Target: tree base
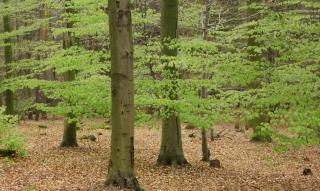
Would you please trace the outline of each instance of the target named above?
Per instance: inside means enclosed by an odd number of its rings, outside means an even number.
[[[133,176],[123,176],[119,174],[117,175],[119,176],[110,177],[106,180],[105,185],[110,188],[115,187],[125,188],[134,190],[135,191],[143,191],[143,190],[139,185],[138,180]]]
[[[201,161],[205,162],[209,162],[210,160],[210,154],[207,156],[203,156],[201,160]]]
[[[215,159],[216,160],[210,160],[210,167],[217,168],[221,168],[221,162],[219,160]]]
[[[184,157],[173,157],[163,156],[159,156],[157,161],[157,165],[164,166],[181,166],[190,165]]]
[[[60,147],[66,147],[64,148],[69,147],[76,147],[80,146],[76,143],[74,143],[62,142],[60,145]]]
[[[0,157],[15,157],[17,153],[15,150],[1,149],[0,150]]]

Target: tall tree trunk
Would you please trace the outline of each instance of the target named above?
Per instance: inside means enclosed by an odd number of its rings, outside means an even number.
[[[76,147],[78,146],[77,141],[77,122],[76,117],[71,111],[64,116],[64,126],[63,139],[61,144],[59,145],[62,147]],[[72,35],[69,31],[64,34],[63,43],[63,47],[66,49],[72,46],[73,44]],[[64,80],[67,81],[71,81],[75,80],[76,75],[76,71],[66,71],[64,75]],[[73,9],[71,7],[71,2],[70,0],[66,0],[65,3],[66,9],[66,13],[73,13]],[[73,24],[72,22],[68,21],[67,24],[67,28],[72,28]]]
[[[210,0],[204,0],[203,23],[202,21],[203,39],[204,40],[206,41],[208,38],[210,13]],[[202,128],[202,161],[204,161],[208,162],[210,159],[210,151],[208,147],[207,134],[207,130],[204,128]],[[202,87],[201,91],[201,95],[200,95],[202,99],[206,99],[207,97],[207,89],[206,87]],[[207,66],[203,65],[202,78],[204,80],[208,79],[207,78],[206,67]],[[200,115],[203,116],[202,112]]]
[[[250,61],[257,61],[261,60],[261,54],[257,54],[253,49],[249,49],[248,54],[249,54],[248,57]],[[249,46],[259,46],[259,44],[256,39],[256,35],[259,33],[255,32],[249,36],[247,44]],[[256,15],[258,10],[255,8],[248,8],[248,16]],[[247,2],[248,6],[255,3],[255,4],[259,4],[263,1],[261,0],[248,0]],[[256,30],[256,26],[254,25],[252,25],[249,29],[250,31],[254,31]],[[259,14],[258,16],[254,16],[258,19],[260,18]]]
[[[111,120],[112,124],[111,149],[111,153],[106,184],[108,186],[114,185],[123,188],[130,188],[136,190],[140,190],[140,188],[134,172],[134,119],[135,115],[134,104],[133,64],[133,41],[132,32],[131,9],[131,5],[130,0],[109,0],[109,21],[110,39],[111,61],[112,110],[112,116]]]
[[[49,21],[46,21],[45,25],[41,28],[40,35],[41,33],[41,39],[45,41],[48,41],[49,39],[49,31],[48,24],[49,26]],[[48,6],[46,1],[44,1],[41,6],[40,13],[40,17],[44,19],[48,19],[49,17],[49,11]]]
[[[40,32],[41,36],[41,40],[45,41],[49,41],[50,40],[49,25],[49,20],[48,20],[50,16],[49,13],[49,9],[48,5],[46,1],[45,0],[42,4],[42,7],[40,11],[40,17],[47,20],[44,26],[42,27]],[[44,72],[44,78],[47,80],[56,80],[55,73],[56,72],[52,69],[45,71]],[[44,56],[47,57],[47,55]]]
[[[250,47],[247,52],[249,61],[254,62],[258,62],[262,59],[261,58],[262,55],[254,51],[254,47],[260,46],[261,45],[257,42],[256,37],[259,34],[255,31],[257,26],[253,25],[251,26],[250,26],[248,30],[249,30],[251,34],[251,31],[254,31],[249,37],[248,39],[247,46]],[[253,123],[249,121],[246,123],[253,124],[255,124],[254,125],[250,127],[253,129],[253,134],[257,133],[258,129],[257,126],[258,126],[264,121],[260,120],[263,119],[259,116],[252,119],[250,120],[252,121],[256,121]],[[248,16],[251,16],[257,14],[257,11],[259,11],[255,8],[248,8]],[[261,0],[247,0],[247,4],[248,6],[252,4],[259,4],[263,1]],[[260,17],[260,15],[254,17],[256,18],[254,19],[259,19]],[[252,88],[254,87],[249,87]]]
[[[164,119],[162,123],[162,133],[160,153],[157,161],[158,165],[184,165],[188,163],[184,156],[181,135],[181,125],[179,117],[173,109],[167,109],[168,116]],[[178,15],[178,0],[161,0],[161,33],[162,55],[167,56],[177,56],[177,48],[171,48],[167,45],[176,39],[177,35]],[[168,73],[169,78],[171,81],[166,90],[166,96],[172,100],[178,99],[177,90],[177,83],[176,79],[178,78],[176,66],[168,65],[168,63],[165,67],[165,73]]]
[[[10,79],[12,76],[12,71],[10,71],[10,64],[13,60],[13,49],[11,43],[11,38],[7,38],[5,39],[4,40],[5,45],[4,50],[4,54],[5,60],[4,58],[5,64],[5,77],[6,79]],[[5,114],[14,114],[14,95],[12,90],[8,89],[4,92],[6,110]],[[4,17],[3,15],[4,32],[10,32],[12,31],[10,17],[9,15],[5,15]],[[6,0],[3,2],[5,3],[8,1]]]

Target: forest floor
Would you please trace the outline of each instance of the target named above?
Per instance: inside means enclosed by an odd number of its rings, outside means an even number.
[[[135,152],[136,175],[143,188],[147,191],[202,191],[225,190],[264,190],[268,191],[277,190],[320,190],[320,146],[314,146],[303,147],[299,150],[291,150],[282,154],[272,151],[272,144],[262,144],[250,142],[250,131],[242,132],[237,132],[229,125],[227,135],[213,142],[209,141],[209,145],[213,158],[221,160],[222,168],[218,169],[211,168],[208,164],[201,161],[201,147],[200,130],[182,130],[184,150],[187,159],[191,165],[186,167],[173,168],[169,167],[160,167],[155,165],[160,145],[160,137],[161,133],[160,129],[137,128],[135,132]],[[110,130],[100,129],[89,127],[98,127],[99,121],[88,122],[78,132],[79,137],[92,134],[97,137],[96,143],[86,140],[79,140],[80,148],[62,149],[58,147],[62,136],[63,120],[33,122],[29,121],[22,122],[19,126],[19,130],[26,137],[28,154],[25,158],[20,158],[11,160],[0,158],[0,191],[30,191],[34,190],[41,191],[71,191],[75,190],[82,191],[99,191],[104,189],[103,185],[107,174],[108,162],[110,151]],[[302,173],[305,167],[312,169],[313,175],[305,176]],[[49,127],[44,129],[37,126],[43,123]],[[191,133],[195,133],[195,138],[188,137]],[[223,126],[217,126],[218,132]]]

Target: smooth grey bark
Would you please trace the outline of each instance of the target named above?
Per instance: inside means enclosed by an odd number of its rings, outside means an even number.
[[[111,80],[112,102],[112,114],[111,121],[112,125],[111,148],[111,154],[109,163],[108,174],[105,185],[110,186],[118,186],[122,188],[128,188],[136,190],[140,190],[140,188],[134,172],[134,119],[135,115],[134,102],[133,66],[133,42],[132,31],[131,8],[130,0],[109,0],[109,21],[110,39],[111,61]]]

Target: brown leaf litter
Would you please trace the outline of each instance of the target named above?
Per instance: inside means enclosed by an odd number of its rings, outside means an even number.
[[[237,132],[229,125],[227,137],[223,137],[213,142],[209,141],[212,158],[221,160],[222,168],[218,169],[210,168],[208,163],[201,162],[201,142],[199,130],[182,130],[184,149],[185,155],[191,166],[174,168],[170,167],[160,167],[155,165],[160,145],[160,137],[161,133],[160,129],[137,128],[135,132],[135,155],[136,175],[142,187],[147,191],[179,191],[250,190],[282,191],[289,190],[297,191],[320,190],[320,146],[307,146],[299,150],[291,150],[283,154],[273,152],[270,145],[249,142],[250,132]],[[86,123],[86,127],[79,130],[78,137],[85,135],[94,135],[98,138],[95,142],[84,140],[79,140],[80,148],[63,149],[59,148],[63,130],[63,121],[59,120],[34,122],[28,120],[19,125],[19,130],[26,137],[28,153],[27,157],[10,160],[2,158],[0,160],[0,191],[7,191],[97,191],[104,190],[104,182],[107,175],[108,161],[110,150],[110,130],[94,129],[90,128],[101,122],[97,121]],[[302,171],[306,168],[312,169],[312,175],[304,176]],[[38,124],[45,124],[49,127],[45,129],[37,128]],[[189,133],[194,133],[196,137],[189,137]],[[217,126],[218,131],[224,128],[221,126]]]

